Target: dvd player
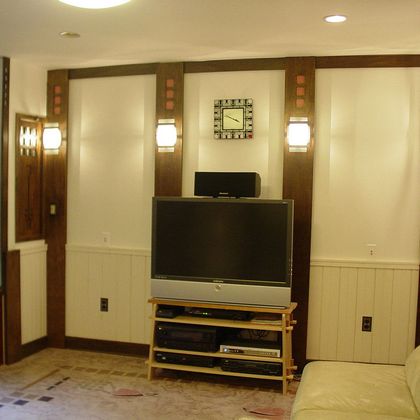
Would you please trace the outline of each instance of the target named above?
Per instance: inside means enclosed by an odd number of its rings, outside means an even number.
[[[182,354],[165,352],[156,352],[155,355],[156,361],[161,363],[178,364],[205,367],[214,367],[214,358],[209,356],[202,356]]]
[[[255,374],[273,376],[282,376],[282,364],[280,363],[245,360],[225,359],[221,359],[220,366],[223,371],[229,371],[233,372]]]
[[[239,354],[259,356],[268,357],[281,357],[280,343],[261,340],[232,340],[223,342],[220,346],[220,352],[230,354]]]
[[[251,317],[251,313],[246,311],[231,310],[225,309],[209,308],[189,307],[185,307],[185,315],[192,316],[208,318],[235,320],[248,321]]]

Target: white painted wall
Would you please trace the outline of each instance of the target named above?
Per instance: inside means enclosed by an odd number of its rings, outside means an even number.
[[[379,362],[400,363],[413,345],[419,256],[419,195],[420,71],[416,69],[354,69],[350,70],[321,70],[317,72],[317,105],[312,258],[308,357]],[[152,76],[71,81],[70,93],[68,231],[66,294],[67,334],[71,336],[133,342],[148,342],[147,321],[139,319],[150,311],[146,304],[149,293],[147,288],[150,245],[150,200],[153,190],[155,82]],[[280,198],[282,189],[284,72],[262,72],[187,74],[185,80],[183,195],[193,195],[194,171],[257,171],[262,177],[262,197]],[[251,141],[213,140],[213,99],[253,97],[255,110],[255,138]],[[373,332],[360,334],[361,315],[373,316]],[[99,297],[109,297],[110,313],[99,313]],[[376,243],[376,256],[368,256],[366,243]],[[108,248],[103,245],[102,232],[109,232],[111,240]],[[393,310],[388,313],[383,302],[391,302]],[[397,325],[406,325],[406,329],[398,330]]]
[[[45,117],[46,113],[46,101],[47,71],[43,68],[24,61],[10,59],[10,89],[9,118],[8,197],[8,243],[9,249],[21,249],[20,271],[21,291],[21,319],[22,345],[46,335],[46,248],[44,240],[32,241],[16,243],[15,238],[15,135],[16,113]]]
[[[420,69],[339,69],[335,70],[317,70],[316,75],[316,140],[314,174],[312,244],[311,258],[371,260],[377,261],[420,262]],[[376,255],[370,258],[366,244],[376,244]]]
[[[104,245],[103,232],[108,233],[110,238],[108,246],[150,249],[151,221],[151,200],[154,186],[155,76],[129,76],[129,77],[71,80],[70,85],[69,127],[68,194],[68,244]]]
[[[185,74],[183,169],[183,196],[194,196],[194,175],[195,171],[258,172],[261,177],[261,198],[282,198],[283,128],[284,92],[284,71],[248,71],[238,72]],[[214,99],[253,98],[254,130],[254,138],[250,140],[214,140],[213,135],[213,123]]]
[[[420,250],[420,69],[339,69],[316,71],[316,142],[314,172],[312,243],[307,358],[402,364],[410,351],[414,348],[416,320]],[[372,332],[361,332],[362,316],[373,316]],[[368,244],[377,244],[370,256]]]
[[[150,280],[151,201],[154,189],[155,106],[156,76],[130,76],[126,77],[76,80],[70,81],[68,192],[68,237],[66,273],[66,336],[127,342],[149,343],[149,324],[148,315],[151,308],[148,304]],[[100,312],[100,298],[108,298],[109,312]]]

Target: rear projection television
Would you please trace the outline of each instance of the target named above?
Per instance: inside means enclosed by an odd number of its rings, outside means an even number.
[[[292,276],[293,200],[283,200],[212,198],[190,198],[154,197],[152,219],[152,270],[151,291],[153,297],[194,301],[275,307],[286,307],[290,305]]]

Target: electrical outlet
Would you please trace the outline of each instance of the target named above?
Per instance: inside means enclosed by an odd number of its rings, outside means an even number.
[[[363,316],[362,319],[362,331],[367,332],[371,332],[372,330],[372,317],[370,316]]]
[[[103,245],[108,246],[110,246],[111,240],[111,236],[110,232],[102,232],[102,241]]]
[[[370,243],[366,244],[366,245],[368,253],[369,256],[372,257],[376,255],[376,244]]]
[[[100,311],[103,312],[108,312],[108,298],[100,298]]]

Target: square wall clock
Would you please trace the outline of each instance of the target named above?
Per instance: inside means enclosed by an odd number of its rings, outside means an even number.
[[[249,98],[247,99],[218,99],[214,101],[214,139],[253,139],[253,100]]]

